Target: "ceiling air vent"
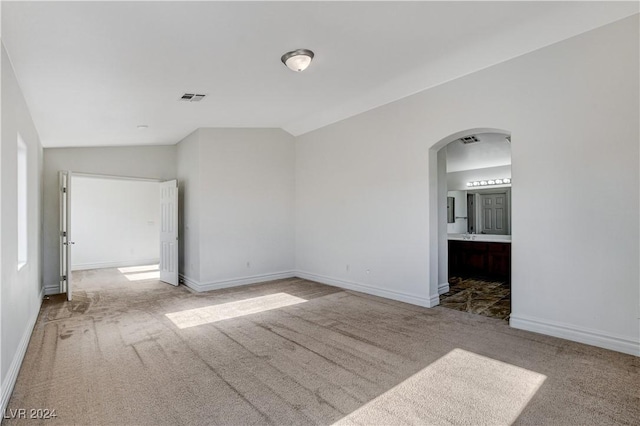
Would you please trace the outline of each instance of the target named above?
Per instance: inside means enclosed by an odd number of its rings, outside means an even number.
[[[180,100],[183,101],[194,102],[198,102],[202,100],[206,95],[204,94],[186,93],[181,96]]]
[[[470,144],[479,142],[479,139],[474,135],[473,135],[465,137],[459,139],[464,144]]]

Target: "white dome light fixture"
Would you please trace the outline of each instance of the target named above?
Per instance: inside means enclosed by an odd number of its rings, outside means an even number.
[[[304,71],[310,64],[314,57],[314,53],[310,50],[306,49],[299,49],[285,53],[281,58],[281,61],[290,69],[293,71],[298,72]]]

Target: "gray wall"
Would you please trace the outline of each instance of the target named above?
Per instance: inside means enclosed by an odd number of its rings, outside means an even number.
[[[42,200],[41,196],[42,182],[42,149],[37,131],[33,122],[3,45],[2,47],[1,70],[1,136],[0,159],[2,204],[1,209],[1,267],[0,320],[1,326],[0,373],[2,392],[1,410],[5,408],[11,390],[13,386],[40,307],[41,299],[41,248]],[[28,245],[27,264],[18,271],[17,264],[17,167],[17,136],[19,132],[28,148],[27,183],[28,205],[27,231]]]
[[[57,293],[59,286],[59,211],[58,170],[70,170],[74,172],[167,180],[176,179],[176,146],[140,146],[135,147],[75,148],[58,148],[44,149],[44,285],[47,293]]]

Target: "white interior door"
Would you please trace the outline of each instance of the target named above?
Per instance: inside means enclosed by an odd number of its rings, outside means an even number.
[[[74,243],[71,238],[71,183],[72,171],[59,171],[59,183],[60,225],[60,293],[67,293],[67,300],[72,300],[72,277],[71,262],[72,252],[71,248]]]
[[[508,220],[507,197],[507,192],[503,193],[494,193],[482,194],[480,195],[482,214],[482,232],[486,234],[495,234],[504,235],[508,234]]]
[[[178,185],[177,180],[173,180],[160,183],[160,267],[160,280],[167,283],[177,286],[179,284],[178,277]]]

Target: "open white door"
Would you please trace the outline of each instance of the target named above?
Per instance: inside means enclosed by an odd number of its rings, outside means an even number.
[[[160,280],[175,286],[179,285],[178,274],[178,185],[177,180],[174,180],[160,183],[160,213],[161,217],[160,230]]]
[[[71,248],[74,243],[71,239],[71,183],[72,171],[59,171],[59,186],[60,224],[60,293],[67,293],[67,300],[72,300],[72,282],[71,259]]]

